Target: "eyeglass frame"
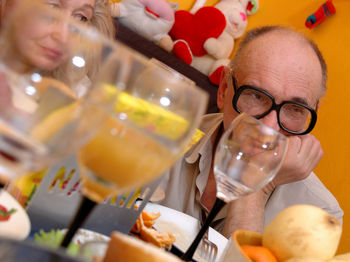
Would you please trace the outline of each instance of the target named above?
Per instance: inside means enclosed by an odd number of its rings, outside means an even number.
[[[315,126],[317,121],[317,115],[316,111],[312,108],[302,103],[295,101],[284,101],[278,105],[275,101],[275,98],[265,90],[248,85],[244,85],[237,87],[237,83],[235,77],[231,75],[234,89],[235,93],[232,102],[233,107],[238,114],[243,113],[237,108],[237,103],[241,93],[248,88],[262,93],[271,99],[272,103],[270,109],[266,112],[258,116],[254,116],[254,118],[259,119],[263,118],[267,115],[273,110],[275,110],[277,114],[277,122],[281,129],[293,135],[303,135],[307,134],[311,132]],[[280,111],[281,107],[287,103],[290,104],[294,104],[306,108],[311,114],[311,120],[308,127],[305,131],[301,132],[296,132],[288,129],[283,126],[280,121]]]

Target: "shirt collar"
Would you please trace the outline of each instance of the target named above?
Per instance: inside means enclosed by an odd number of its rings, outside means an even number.
[[[206,146],[205,146],[211,138],[214,133],[219,127],[223,120],[223,114],[221,113],[216,113],[214,114],[208,114],[204,116],[203,116],[200,127],[199,129],[205,133],[205,134],[200,141],[189,150],[185,157],[186,162],[192,164],[198,160],[199,156],[203,154],[206,148]]]

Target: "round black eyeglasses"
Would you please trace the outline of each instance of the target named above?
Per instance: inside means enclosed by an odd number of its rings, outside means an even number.
[[[302,103],[294,101],[285,101],[279,104],[276,104],[274,97],[264,90],[248,85],[244,85],[237,88],[235,79],[232,78],[235,92],[232,102],[234,108],[239,114],[244,112],[258,119],[262,118],[269,114],[272,110],[276,110],[278,123],[281,129],[293,135],[304,135],[312,131],[317,121],[317,114],[315,110],[308,106]]]

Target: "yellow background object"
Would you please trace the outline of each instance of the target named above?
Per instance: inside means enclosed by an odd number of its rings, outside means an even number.
[[[256,26],[281,24],[290,26],[312,38],[319,46],[325,58],[329,68],[328,92],[322,101],[322,105],[318,113],[319,116],[317,125],[313,133],[321,142],[325,154],[315,171],[318,176],[338,200],[345,213],[343,224],[343,232],[341,241],[337,254],[349,252],[350,242],[350,196],[349,192],[350,178],[348,165],[350,164],[350,118],[349,114],[350,92],[350,61],[348,52],[350,51],[350,35],[349,30],[350,22],[349,18],[350,8],[350,1],[346,0],[332,0],[336,10],[336,14],[326,18],[321,24],[310,30],[304,26],[306,18],[317,10],[326,0],[307,0],[303,1],[269,0],[260,0],[260,7],[256,14],[248,16],[248,29]],[[190,9],[194,1],[192,0],[177,0],[181,9]],[[208,0],[207,5],[215,4],[217,1]]]
[[[122,91],[118,96],[116,101],[115,110],[118,114],[120,112],[122,113],[127,112],[129,121],[130,121],[137,126],[144,128],[153,132],[156,134],[175,140],[179,139],[187,130],[189,126],[187,120],[179,115],[172,112],[171,111],[140,98],[136,98]]]
[[[156,133],[174,140],[177,139],[187,131],[188,125],[188,121],[183,117],[163,108],[140,98],[136,98],[125,92],[121,92],[117,97],[115,107],[115,112],[128,112],[129,119],[136,125],[148,128]],[[186,152],[203,137],[204,133],[198,129],[196,129],[194,134],[184,152]],[[104,88],[107,96],[114,96],[116,93],[116,89],[112,86],[105,83]]]

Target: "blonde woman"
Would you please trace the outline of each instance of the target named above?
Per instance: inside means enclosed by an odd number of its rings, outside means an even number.
[[[78,97],[82,96],[90,85],[90,81],[98,69],[96,59],[99,59],[89,54],[87,65],[85,71],[81,70],[78,72],[74,71],[65,60],[65,46],[58,41],[54,44],[50,38],[54,38],[49,33],[44,23],[39,24],[34,20],[36,10],[33,12],[20,11],[12,12],[16,7],[16,3],[21,4],[24,0],[1,0],[1,9],[2,41],[1,46],[3,47],[2,58],[3,62],[8,56],[9,58],[5,64],[15,71],[22,74],[28,73],[34,68],[46,69],[41,74],[57,79],[71,87]],[[114,38],[115,30],[113,20],[110,14],[109,0],[44,0],[45,3],[53,8],[61,11],[64,16],[70,16],[79,21],[95,27],[104,35],[109,38]],[[10,47],[7,43],[11,43]],[[19,59],[15,60],[14,57]]]

